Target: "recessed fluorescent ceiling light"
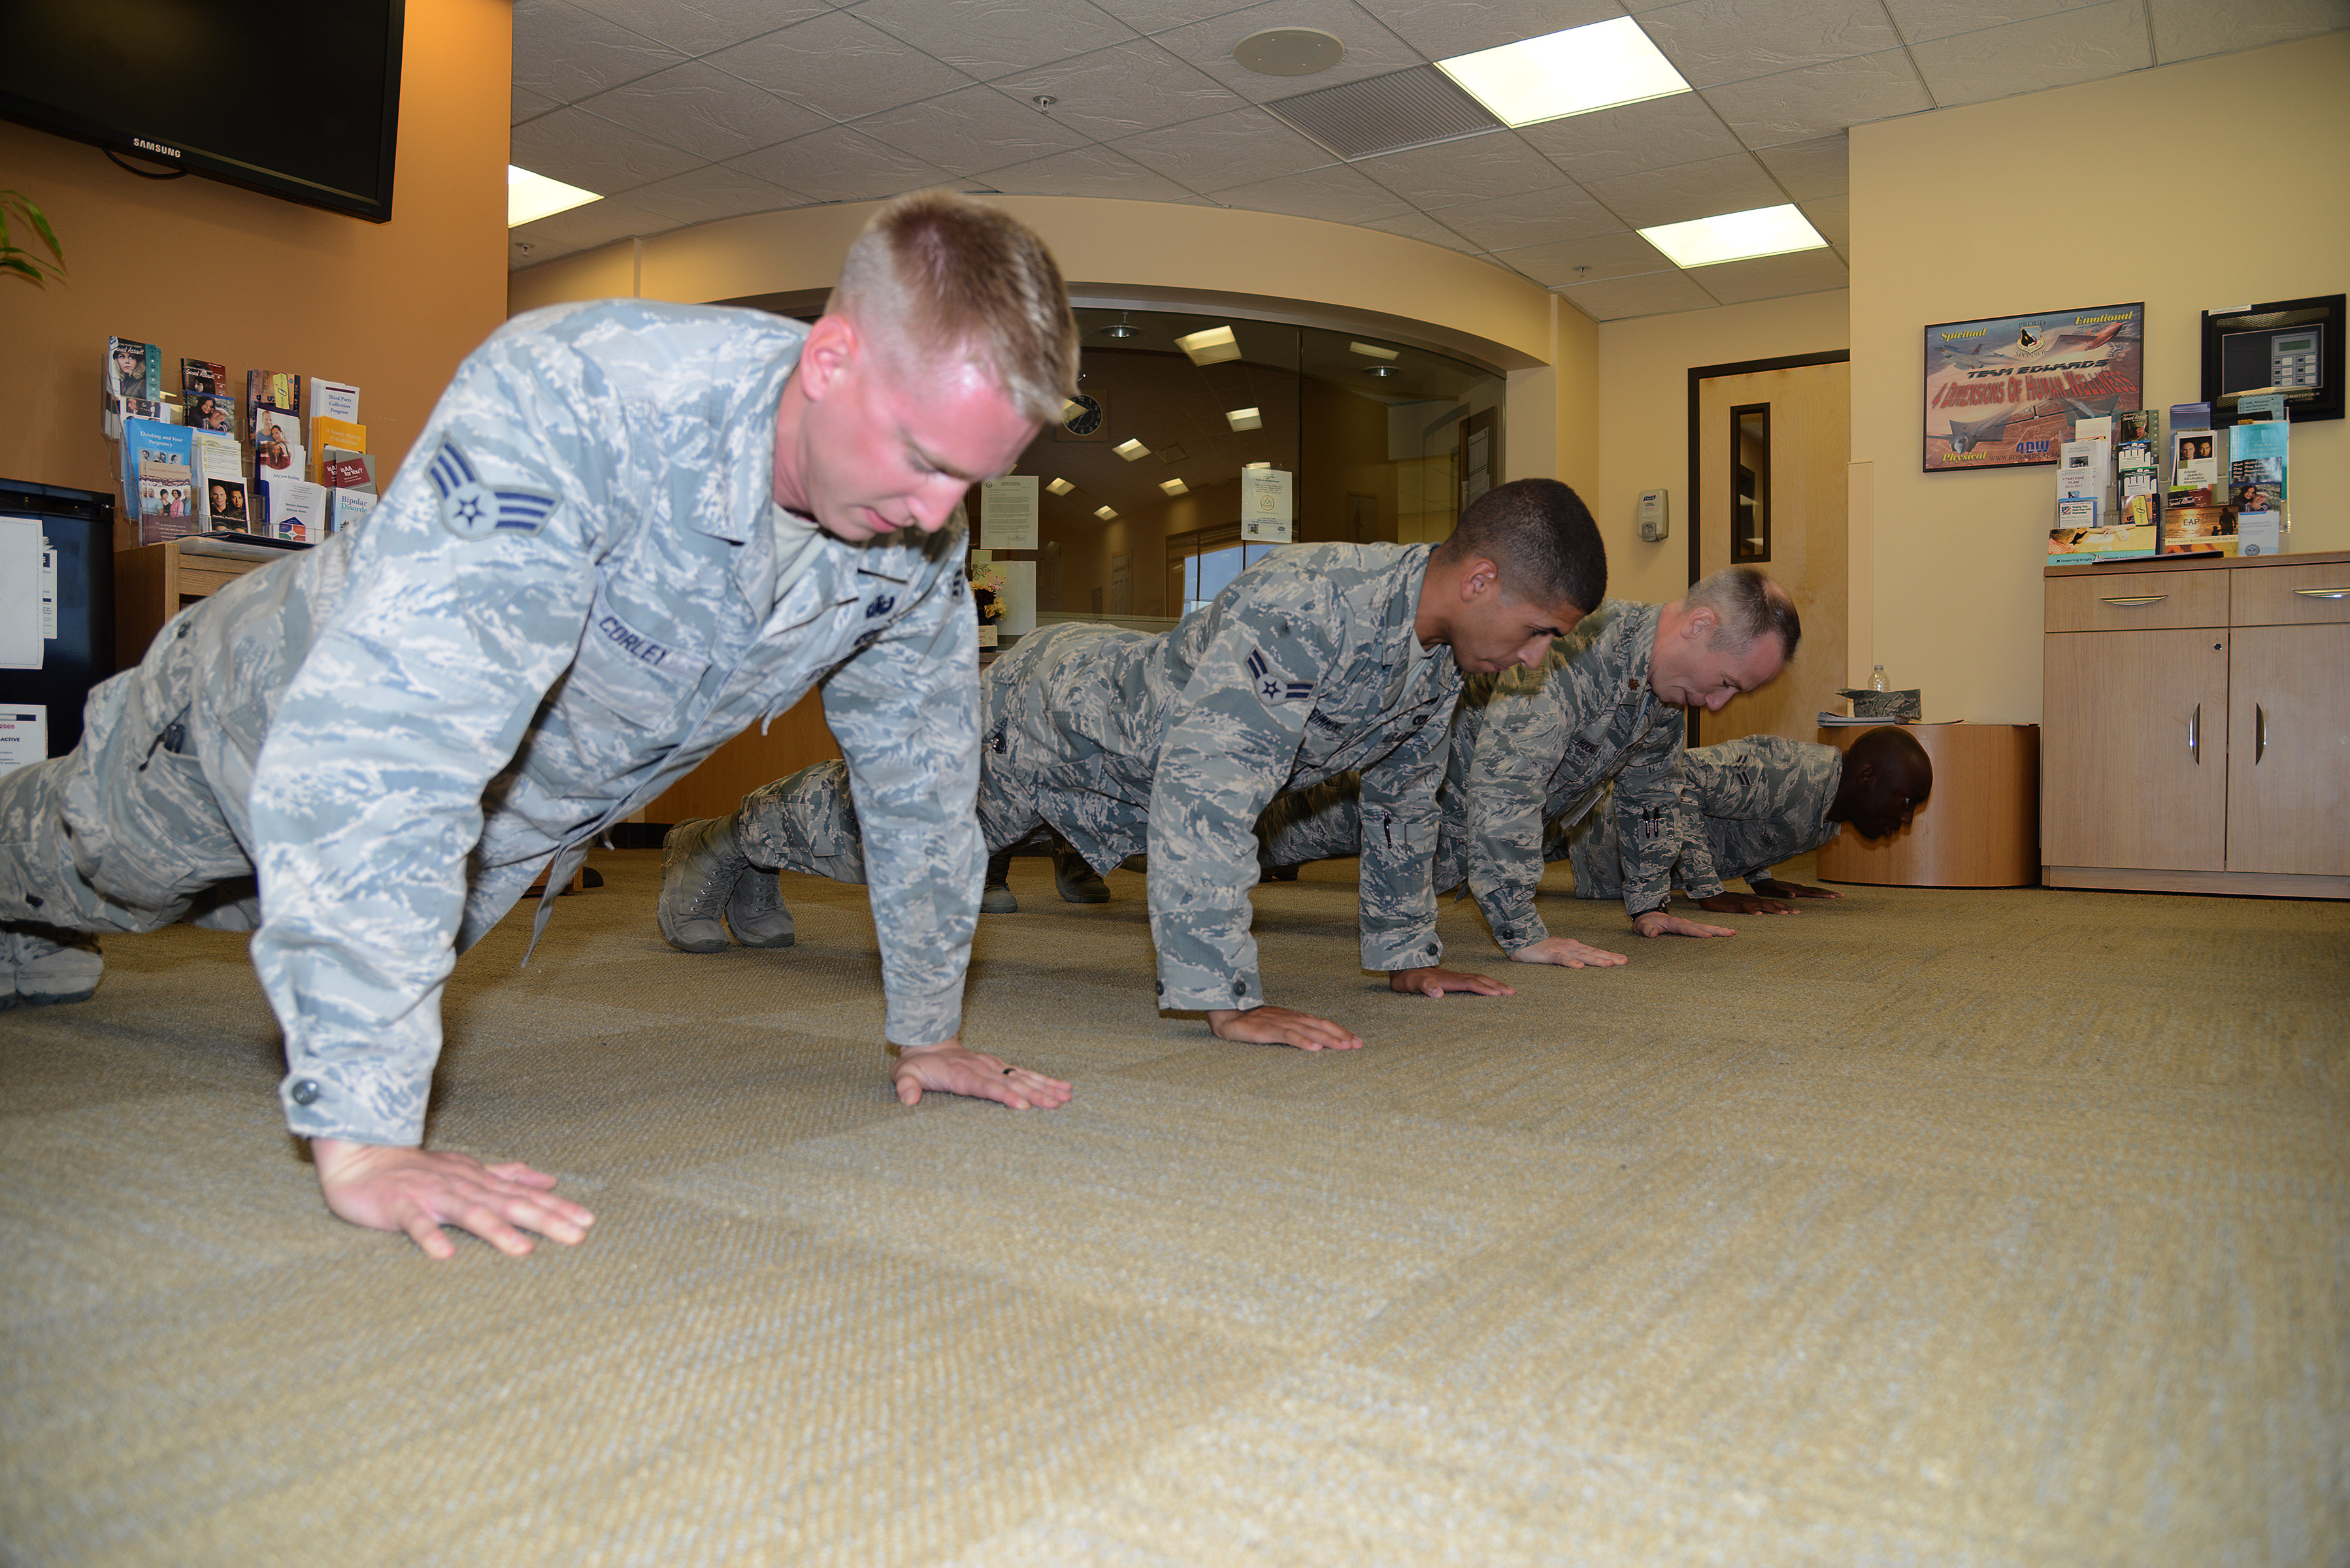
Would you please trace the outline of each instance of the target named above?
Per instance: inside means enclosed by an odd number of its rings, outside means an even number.
[[[1056,495],[1066,495],[1076,488],[1071,483],[1063,478],[1055,477],[1047,483],[1045,489]]]
[[[1180,496],[1188,493],[1188,486],[1182,479],[1177,478],[1159,483],[1159,488],[1170,497]]]
[[[1138,439],[1131,438],[1116,445],[1111,449],[1125,461],[1133,462],[1149,453],[1149,449]]]
[[[1119,514],[1110,506],[1106,504],[1096,509],[1094,514],[1098,518],[1104,521],[1113,520]]]
[[[1174,341],[1194,364],[1201,366],[1239,358],[1241,355],[1232,329],[1227,325],[1177,337]]]
[[[1436,62],[1437,67],[1504,123],[1516,127],[1687,92],[1692,89],[1631,17],[1625,16]]]
[[[1225,416],[1232,430],[1236,432],[1262,429],[1263,421],[1260,408],[1252,407],[1227,410]]]
[[[1638,234],[1680,267],[1690,268],[1737,260],[1824,247],[1827,243],[1793,204],[1751,210],[1639,230]]]
[[[1350,352],[1378,359],[1391,361],[1399,358],[1398,350],[1356,341],[1349,344]]]
[[[508,224],[510,228],[603,199],[598,194],[509,164],[508,172]]]

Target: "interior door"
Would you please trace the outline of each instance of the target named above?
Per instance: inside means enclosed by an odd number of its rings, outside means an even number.
[[[1835,692],[1846,684],[1848,589],[1847,472],[1850,416],[1848,363],[1835,363],[1706,378],[1699,386],[1700,491],[1695,509],[1700,576],[1733,564],[1753,564],[1790,593],[1803,619],[1804,636],[1796,659],[1777,680],[1758,691],[1735,698],[1718,714],[1700,714],[1692,743],[1712,743],[1759,732],[1815,741],[1817,711],[1835,705]]]

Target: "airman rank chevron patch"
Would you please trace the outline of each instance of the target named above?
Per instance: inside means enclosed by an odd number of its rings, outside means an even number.
[[[559,504],[558,498],[542,492],[508,486],[492,487],[482,483],[474,468],[453,441],[444,438],[427,472],[440,496],[442,522],[450,532],[463,540],[480,540],[503,530],[534,535]]]
[[[1274,673],[1269,660],[1260,649],[1253,649],[1246,665],[1259,694],[1266,702],[1311,699],[1314,690],[1313,682],[1284,681]]]

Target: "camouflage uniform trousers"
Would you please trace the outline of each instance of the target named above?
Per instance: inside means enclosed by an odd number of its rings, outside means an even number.
[[[157,640],[140,665],[94,688],[85,709],[84,735],[71,753],[0,774],[0,921],[38,923],[79,933],[146,933],[185,919],[214,929],[251,931],[259,924],[252,860],[230,808],[243,809],[215,787],[198,754],[201,741],[213,740],[201,703],[191,622],[202,606],[182,614]]]

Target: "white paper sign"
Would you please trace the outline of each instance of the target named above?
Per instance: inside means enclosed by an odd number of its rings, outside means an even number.
[[[43,570],[45,539],[39,519],[18,516],[0,516],[0,669],[41,670],[44,658],[43,590],[47,578]]]
[[[981,488],[981,545],[992,550],[1034,550],[1039,547],[1040,479],[1034,475],[1014,475],[983,483]]]
[[[0,773],[47,759],[46,704],[0,704]]]
[[[1242,473],[1242,509],[1241,531],[1243,541],[1261,543],[1290,543],[1293,537],[1292,476],[1288,472],[1268,469],[1244,469]]]
[[[57,563],[56,547],[47,537],[42,537],[40,561],[41,634],[44,640],[55,640],[57,636]]]
[[[1005,584],[1001,596],[1005,611],[998,628],[1005,634],[1023,635],[1035,630],[1036,611],[1035,562],[1003,561],[994,564],[995,569],[1003,575]]]

